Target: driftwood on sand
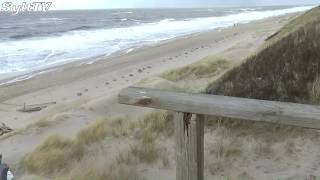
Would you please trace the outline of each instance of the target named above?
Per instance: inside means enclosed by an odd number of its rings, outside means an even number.
[[[7,126],[3,123],[1,123],[0,128],[0,137],[2,135],[10,132],[14,130],[13,129]]]
[[[17,109],[17,111],[22,112],[33,112],[40,111],[45,108],[49,106],[50,105],[56,104],[56,102],[48,102],[50,103],[46,103],[38,104],[29,105],[23,104],[25,105],[21,108]]]

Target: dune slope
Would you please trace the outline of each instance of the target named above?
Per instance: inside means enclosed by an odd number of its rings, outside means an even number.
[[[249,58],[240,66],[230,71],[219,81],[212,84],[207,88],[207,92],[213,94],[221,94],[231,96],[270,100],[275,100],[306,103],[314,102],[316,100],[314,87],[317,86],[320,69],[320,7],[317,7],[292,21],[267,41],[268,46]]]

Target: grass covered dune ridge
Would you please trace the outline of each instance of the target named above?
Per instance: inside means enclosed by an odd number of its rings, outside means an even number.
[[[50,136],[22,159],[16,168],[23,179],[30,179],[85,180],[89,179],[102,180],[131,180],[154,179],[156,175],[165,179],[174,179],[175,164],[173,114],[166,111],[150,111],[136,119],[125,116],[112,118],[103,117],[95,120],[77,134],[75,138],[66,138],[56,135]],[[218,55],[210,56],[188,66],[165,72],[155,77],[161,80],[163,86],[174,84],[176,89],[188,91],[190,86],[204,85],[194,89],[208,93],[251,98],[320,104],[320,78],[319,74],[320,58],[320,8],[317,7],[293,20],[268,39],[259,51],[249,57],[240,65],[236,67],[226,57]],[[261,123],[255,123],[218,117],[205,117],[205,179],[230,180],[300,180],[310,176],[320,178],[320,160],[318,151],[320,147],[320,135],[317,131],[282,125]]]
[[[320,7],[316,7],[303,15],[293,20],[266,42],[267,46],[258,53],[250,57],[241,65],[233,69],[218,81],[211,84],[207,89],[207,93],[217,94],[240,97],[244,97],[257,99],[272,100],[307,103],[319,103],[319,91],[317,87],[319,87],[320,63]],[[271,43],[268,41],[275,41]]]

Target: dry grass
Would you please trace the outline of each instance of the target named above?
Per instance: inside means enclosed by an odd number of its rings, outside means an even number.
[[[280,167],[284,168],[296,168],[296,164],[303,164],[305,157],[310,153],[308,149],[303,148],[305,143],[305,139],[317,139],[319,136],[317,132],[312,130],[308,130],[301,128],[273,124],[239,120],[235,120],[226,118],[207,117],[207,134],[205,139],[208,149],[205,156],[207,157],[207,166],[212,175],[217,179],[220,177],[231,179],[240,179],[241,172],[249,172],[242,178],[247,179],[258,179],[257,174],[264,170],[256,167],[257,165],[260,166],[262,161],[266,168],[271,164],[275,164]],[[318,149],[317,145],[312,147],[312,149]],[[252,168],[255,169],[256,172],[252,172]]]
[[[149,113],[144,116],[145,117],[136,124],[141,133],[138,136],[138,143],[133,144],[130,149],[130,153],[137,159],[141,162],[147,163],[151,163],[155,161],[160,157],[164,158],[165,154],[161,153],[162,151],[157,147],[156,140],[159,136],[163,135],[169,137],[174,133],[173,126],[173,115],[164,111],[155,110]],[[164,164],[169,165],[165,162]]]
[[[161,152],[161,162],[163,167],[168,167],[170,163],[169,156],[169,151],[168,153],[167,149],[163,149]]]
[[[90,124],[85,128],[78,133],[77,140],[79,144],[82,144],[87,145],[99,142],[104,139],[107,135],[108,131],[105,120],[99,120]]]
[[[138,123],[139,128],[144,130],[147,131],[144,135],[145,136],[149,136],[149,134],[148,132],[162,133],[166,135],[170,136],[174,133],[173,124],[173,115],[168,113],[165,111],[155,110],[157,111],[153,111],[145,115],[143,119]]]
[[[19,179],[26,180],[47,180],[42,177],[35,175],[25,175]]]
[[[143,178],[139,176],[137,172],[136,167],[130,166],[123,164],[117,166],[112,168],[106,169],[101,169],[97,172],[97,168],[92,169],[92,164],[86,164],[89,166],[86,168],[82,168],[81,170],[89,169],[84,172],[82,171],[73,171],[72,174],[68,175],[67,178],[57,178],[57,180],[68,180],[72,179],[79,180],[142,180]],[[94,164],[96,162],[92,162],[94,166]]]
[[[217,75],[225,70],[230,67],[230,66],[229,62],[222,58],[214,56],[209,56],[197,62],[187,66],[163,73],[160,77],[172,81],[177,81],[191,79],[198,79],[212,77],[216,75]]]
[[[160,135],[170,136],[173,132],[172,126],[169,125],[172,123],[172,116],[163,111],[155,111],[145,115],[143,119],[135,122],[124,118],[116,118],[109,120],[102,119],[95,121],[80,131],[75,139],[68,139],[55,135],[50,136],[31,153],[26,155],[19,164],[22,170],[27,173],[39,175],[45,177],[50,177],[54,176],[58,179],[73,179],[82,180],[80,179],[114,180],[141,179],[136,170],[135,166],[140,163],[152,163],[165,156],[157,145],[156,141],[156,137]],[[129,146],[129,149],[119,153],[112,164],[106,165],[106,162],[110,162],[110,158],[106,160],[102,155],[98,157],[90,153],[95,152],[94,145],[102,142],[107,137],[126,137],[136,131],[142,132],[137,137],[136,142]],[[169,164],[168,160],[164,159],[163,163],[165,167]],[[101,164],[105,167],[110,167],[106,170],[101,168]],[[93,157],[96,162],[91,161]],[[101,163],[96,165],[97,161]]]
[[[320,79],[318,76],[313,83],[310,91],[310,101],[316,104],[320,104]]]
[[[34,174],[45,175],[52,175],[62,171],[67,171],[71,164],[77,161],[82,159],[86,150],[86,146],[99,142],[104,139],[107,135],[107,129],[104,121],[100,120],[92,123],[87,127],[80,131],[75,139],[69,139],[63,138],[57,135],[50,136],[43,141],[32,153],[28,154],[24,157],[20,163],[20,165],[24,171]]]
[[[239,146],[235,145],[237,143],[233,142],[232,136],[230,134],[230,130],[224,127],[218,127],[216,130],[217,135],[217,139],[215,145],[214,144],[215,149],[212,150],[212,152],[216,157],[219,162],[225,161],[229,157],[241,155],[241,151],[239,148]]]
[[[138,139],[138,141],[134,143],[129,146],[129,149],[119,153],[119,154],[116,158],[116,162],[119,164],[126,164],[135,165],[139,163],[147,163],[149,164],[154,162],[159,158],[160,150],[157,146],[155,140],[154,135],[148,131],[147,131],[142,132],[147,134],[146,135],[142,135],[143,139]]]
[[[46,120],[42,119],[44,120],[40,120],[28,126],[27,129],[32,127],[39,128],[43,128],[51,126],[54,122]]]
[[[114,137],[127,136],[131,130],[135,127],[135,123],[124,117],[118,117],[116,118],[115,118],[111,121],[107,123],[107,127],[109,127],[109,133]]]
[[[20,166],[23,167],[23,170],[33,174],[46,175],[52,175],[62,170],[66,170],[72,162],[76,161],[82,158],[84,151],[83,147],[75,141],[64,139],[56,135],[54,135],[49,137],[42,143],[31,153],[25,156],[21,162],[20,161]]]
[[[159,155],[159,149],[157,148],[155,143],[153,139],[150,139],[146,142],[142,141],[131,146],[130,151],[131,155],[132,155],[137,158],[140,162],[149,163],[151,163],[158,159]]]
[[[93,155],[88,155],[79,162],[80,163],[73,164],[72,169],[65,174],[59,176],[55,180],[68,180],[72,179],[79,180],[86,180],[90,179],[99,180],[141,180],[143,179],[139,174],[136,166],[123,160],[119,161],[115,161],[111,163],[107,163],[110,161],[105,153],[107,153],[103,151],[99,153],[95,152]]]

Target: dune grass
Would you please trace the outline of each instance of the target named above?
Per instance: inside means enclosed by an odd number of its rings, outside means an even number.
[[[20,163],[20,165],[24,170],[33,174],[46,175],[52,175],[63,170],[67,171],[69,166],[74,162],[82,159],[86,150],[86,146],[92,144],[96,143],[100,141],[106,137],[108,131],[105,125],[105,122],[101,120],[98,120],[80,131],[75,139],[71,139],[63,138],[57,135],[52,135],[48,137],[39,145],[36,148],[33,152],[25,156]]]
[[[161,157],[163,161],[165,161],[166,155],[161,148],[158,147],[156,143],[156,138],[162,135],[168,137],[172,136],[174,132],[173,125],[173,115],[165,111],[155,110],[145,115],[141,120],[137,122],[137,126],[141,133],[138,136],[138,142],[130,146],[130,153],[139,160],[139,162],[147,163],[151,163],[155,161]],[[170,162],[164,162],[164,164],[168,164]]]
[[[308,152],[301,151],[299,150],[306,143],[304,139],[311,139],[319,136],[315,132],[301,128],[289,126],[266,123],[238,120],[226,118],[212,117],[207,117],[206,120],[207,135],[207,139],[205,139],[208,150],[205,155],[208,169],[215,179],[219,179],[221,177],[228,179],[258,179],[250,170],[255,167],[257,162],[270,161],[282,167],[292,167],[299,159],[299,161],[303,160]],[[262,171],[260,169],[256,169],[257,173]],[[315,146],[311,149],[316,149],[319,147]],[[244,174],[240,174],[243,172],[248,172]]]
[[[309,93],[310,93],[310,101],[316,104],[320,104],[320,77],[318,76],[313,83],[311,89]]]
[[[145,115],[143,119],[140,121],[139,122],[139,127],[142,129],[144,129],[150,132],[163,133],[169,136],[173,135],[174,130],[173,127],[173,114],[168,113],[165,111],[155,110],[157,111],[153,111]]]
[[[169,163],[165,153],[162,153],[162,149],[157,146],[156,139],[159,135],[170,136],[174,133],[171,125],[172,121],[172,116],[164,111],[154,111],[145,115],[141,120],[135,121],[119,117],[110,120],[104,119],[96,120],[80,131],[74,139],[69,139],[61,137],[57,135],[52,135],[46,138],[42,143],[38,145],[34,151],[28,154],[20,161],[19,166],[24,173],[33,174],[45,177],[54,177],[57,179],[65,179],[64,177],[71,179],[88,179],[107,180],[111,179],[118,180],[140,179],[135,167],[139,163],[152,163],[156,161],[161,157],[164,165],[168,165]],[[121,152],[115,157],[115,161],[110,165],[109,169],[102,169],[88,158],[91,154],[92,148],[96,144],[103,142],[106,137],[112,137],[117,138],[122,137],[126,137],[136,131],[140,132],[136,137],[137,139],[125,150]],[[93,156],[99,160],[104,159],[103,164],[111,160]],[[89,165],[90,169],[85,169]],[[82,164],[81,168],[78,164]],[[82,165],[87,164],[87,166]],[[88,164],[92,163],[93,165]]]
[[[319,72],[319,40],[320,8],[318,7],[293,20],[272,37],[265,43],[265,47],[246,59],[241,65],[229,71],[220,79],[209,86],[206,91],[209,94],[278,101],[302,103],[320,103],[320,81],[318,76]],[[304,161],[311,154],[305,151],[306,139],[318,138],[319,134],[315,131],[296,127],[276,124],[247,121],[223,118],[219,124],[217,118],[213,118],[206,123],[213,129],[214,143],[210,144],[212,148],[210,151],[213,159],[209,165],[209,168],[213,175],[222,174],[232,174],[238,170],[236,166],[244,164],[249,165],[254,163],[249,161],[261,162],[267,159],[278,165],[282,163],[282,167],[289,167],[294,169],[294,163],[299,160]],[[312,142],[310,148],[316,149],[319,147]],[[301,173],[304,170],[297,168]],[[233,172],[227,169],[235,169]],[[296,147],[300,148],[299,152]]]
[[[106,126],[106,122],[103,120],[99,120],[95,122],[90,124],[89,125],[89,126],[85,128],[78,133],[77,139],[77,143],[81,144],[82,145],[89,145],[94,143],[99,142],[105,138],[107,136],[108,130]]]
[[[135,164],[129,163],[126,161],[122,160],[120,154],[117,157],[118,161],[114,161],[110,164],[108,162],[110,157],[102,151],[101,153],[96,153],[91,155],[87,155],[87,156],[77,163],[72,165],[72,168],[66,173],[55,178],[55,180],[87,180],[91,179],[96,180],[143,180],[144,178],[140,176],[140,175]],[[122,158],[128,158],[131,156],[127,156]]]
[[[158,159],[159,155],[159,150],[156,145],[155,142],[154,138],[149,138],[148,141],[142,141],[131,146],[130,153],[135,157],[141,162],[147,163],[151,163]]]
[[[319,26],[320,8],[315,8],[298,19],[296,23],[300,21],[307,20],[310,14],[317,20],[310,21],[301,27],[297,25],[297,30],[291,32],[276,42],[268,46],[252,56],[247,58],[241,65],[229,71],[220,79],[209,86],[206,91],[210,94],[232,96],[238,97],[278,101],[302,103],[310,103],[310,89],[308,88],[315,80],[315,76],[319,74],[320,55],[319,50],[320,35]],[[316,93],[311,94],[312,98],[316,98]],[[283,31],[288,31],[284,29]]]
[[[224,70],[230,67],[230,66],[229,62],[224,59],[220,57],[214,56],[209,56],[197,62],[187,66],[170,71],[164,73],[159,76],[163,78],[172,81],[178,81],[188,79],[196,79],[212,77],[220,73]]]
[[[269,42],[275,42],[287,36],[301,28],[311,23],[319,22],[320,16],[320,7],[317,7],[313,9],[304,13],[304,14],[292,20],[282,28],[281,29],[281,30],[277,32],[268,38]]]
[[[82,159],[87,149],[87,146],[97,143],[103,140],[107,135],[111,135],[112,131],[107,127],[107,120],[98,120],[88,125],[86,128],[85,128],[80,131],[75,139],[71,139],[63,138],[57,135],[52,135],[46,138],[32,153],[28,154],[24,157],[20,163],[20,165],[24,171],[34,174],[45,175],[52,175],[62,171],[68,171],[71,164]],[[112,123],[115,120],[111,120]]]
[[[62,138],[56,135],[52,135],[45,139],[45,141],[38,146],[31,154],[26,155],[20,163],[20,166],[23,167],[23,170],[32,173],[30,174],[47,175],[52,175],[60,171],[65,169],[74,161],[83,157],[84,150],[81,144],[76,141],[74,141]]]

